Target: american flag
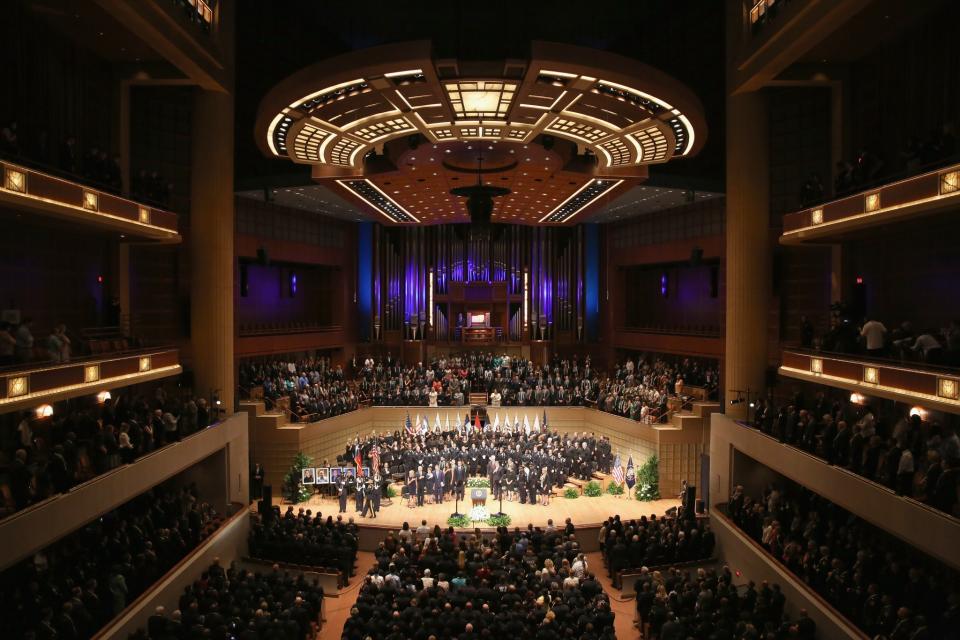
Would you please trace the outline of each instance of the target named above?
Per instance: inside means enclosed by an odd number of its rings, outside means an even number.
[[[354,461],[356,465],[357,475],[359,476],[362,466],[362,452],[359,443],[355,445]]]
[[[371,458],[371,464],[374,475],[375,474],[379,473],[380,463],[380,449],[377,443],[374,444],[369,453],[369,457]]]
[[[614,462],[612,473],[613,477],[618,486],[624,484],[624,472],[621,457],[618,452]]]
[[[414,429],[408,411],[406,418],[405,429],[408,435],[414,435]]]

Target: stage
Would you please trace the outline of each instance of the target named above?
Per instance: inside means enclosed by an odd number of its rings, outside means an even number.
[[[642,502],[622,496],[604,494],[598,497],[580,496],[574,500],[555,495],[551,499],[549,506],[503,501],[503,511],[511,517],[510,528],[525,528],[529,524],[546,528],[548,519],[552,519],[556,527],[561,528],[569,517],[578,531],[585,534],[585,530],[596,531],[608,517],[619,514],[623,521],[652,515],[663,516],[670,508],[681,505],[679,499],[665,499],[649,502]],[[454,511],[455,503],[451,498],[439,504],[432,504],[432,497],[426,497],[424,507],[407,507],[407,501],[398,497],[383,501],[376,519],[362,517],[355,510],[356,502],[351,494],[344,518],[352,517],[361,528],[361,549],[374,549],[387,530],[397,530],[407,521],[413,530],[425,519],[430,528],[437,524],[446,529],[446,520]],[[330,515],[336,516],[339,508],[336,498],[315,496],[308,501],[296,505],[275,499],[274,504],[279,507],[282,515],[290,506],[322,513],[324,518]],[[596,536],[577,535],[586,550],[596,550]],[[468,488],[465,500],[459,502],[459,513],[468,515],[472,506]],[[500,503],[488,496],[485,507],[488,513],[497,513]],[[493,530],[486,523],[476,523],[479,528]],[[474,526],[457,530],[468,532],[473,531]],[[394,485],[398,492],[400,485]]]

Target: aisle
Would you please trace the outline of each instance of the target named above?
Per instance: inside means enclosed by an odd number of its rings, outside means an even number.
[[[363,582],[363,578],[376,559],[372,552],[358,551],[357,556],[357,567],[356,574],[346,588],[338,593],[338,598],[326,598],[326,621],[322,629],[317,635],[317,639],[331,640],[341,637],[344,625],[350,615],[350,611],[358,599],[360,588]]]
[[[603,557],[601,552],[592,552],[587,554],[587,559],[590,571],[594,573],[610,600],[611,608],[615,615],[615,631],[617,640],[638,640],[641,636],[640,632],[633,624],[636,611],[634,598],[622,600],[621,591],[613,586],[611,581],[607,576],[607,570],[603,563]]]

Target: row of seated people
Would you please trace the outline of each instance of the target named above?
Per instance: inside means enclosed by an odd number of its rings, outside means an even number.
[[[689,562],[712,558],[716,540],[706,520],[694,518],[643,516],[638,520],[622,521],[618,515],[606,520],[601,527],[598,538],[610,576],[615,579],[620,572],[648,567]]]
[[[0,492],[3,498],[0,516],[8,515],[57,494],[67,492],[74,486],[122,465],[131,463],[139,457],[167,445],[208,426],[211,417],[205,399],[184,395],[168,396],[162,387],[158,387],[151,398],[128,391],[98,403],[94,398],[82,398],[60,404],[67,409],[62,412],[55,409],[52,416],[38,417],[34,411],[0,417],[8,426],[0,450]]]
[[[291,505],[281,517],[278,507],[274,506],[275,514],[255,521],[249,534],[249,553],[252,558],[274,562],[298,564],[321,569],[331,569],[341,573],[344,584],[354,574],[358,545],[358,529],[352,517],[345,522],[341,516],[328,516],[325,520],[321,513],[313,514],[311,510],[301,508],[296,513]]]
[[[917,412],[910,413],[889,403],[878,402],[877,407],[855,404],[832,390],[835,399],[820,390],[809,401],[801,394],[778,406],[772,399],[760,399],[752,424],[781,441],[823,458],[830,464],[842,467],[888,487],[900,494],[920,500],[944,512],[960,517],[960,444],[954,416],[945,416],[943,422],[924,418]]]
[[[35,638],[39,640],[78,640],[92,637],[219,527],[224,518],[209,503],[203,502],[194,485],[183,487],[170,483],[144,493],[23,561],[0,573],[0,587],[4,596],[0,602],[0,638]]]
[[[66,135],[55,150],[46,129],[41,127],[25,133],[17,120],[11,120],[0,127],[0,158],[72,180],[78,181],[121,196],[122,188],[120,156],[115,154],[111,155],[102,144],[94,143],[82,148],[75,135]],[[131,178],[131,196],[136,199],[161,206],[167,206],[173,185],[164,178],[158,169],[139,168]]]
[[[801,318],[801,347],[816,348],[829,352],[833,352],[864,355],[873,358],[893,358],[903,362],[912,362],[946,366],[960,366],[960,321],[952,320],[942,327],[915,328],[912,322],[904,321],[890,329],[878,318],[870,318],[858,324],[841,310],[831,316],[831,326],[825,334],[817,336],[813,323],[805,316]]]
[[[476,532],[465,537],[436,526],[424,536],[388,536],[377,548],[375,565],[369,570],[342,634],[344,640],[423,638],[427,640],[454,638],[526,637],[547,640],[566,638],[614,640],[614,614],[602,586],[587,567],[571,524],[564,530],[510,529],[500,526],[494,535]]]
[[[313,640],[318,637],[324,592],[318,581],[311,581],[303,575],[282,571],[276,564],[269,573],[254,572],[232,563],[226,570],[217,559],[180,595],[177,609],[169,612],[161,605],[148,620],[147,627],[132,633],[129,640],[196,640],[209,639],[270,640]]]
[[[672,567],[664,571],[643,569],[635,584],[637,615],[644,638],[660,640],[685,640],[689,638],[755,640],[813,640],[817,637],[816,624],[803,609],[795,619],[785,615],[786,599],[778,584],[762,583],[759,587],[752,581],[739,587],[734,584],[734,577],[728,566],[719,568],[698,568],[694,571]]]
[[[293,422],[308,422],[336,416],[359,408],[359,400],[346,380],[341,365],[332,366],[329,357],[315,358],[263,360],[252,360],[240,363],[239,374],[241,392],[251,397],[254,388],[262,389],[262,396],[268,409],[280,408],[287,410]]]
[[[736,487],[727,506],[728,514],[738,526],[869,637],[900,638],[927,640],[958,637],[960,633],[960,574],[803,487],[785,481],[782,486],[772,485],[760,495],[746,495],[741,485]]]
[[[34,334],[35,321],[29,317],[25,317],[18,323],[0,321],[0,367],[8,367],[15,364],[36,366],[42,364],[53,365],[69,363],[79,357],[95,356],[125,351],[139,346],[140,342],[135,338],[124,335],[120,327],[109,327],[104,329],[75,331],[69,330],[65,323],[56,323],[44,339],[38,339]],[[119,316],[115,321],[119,324]]]

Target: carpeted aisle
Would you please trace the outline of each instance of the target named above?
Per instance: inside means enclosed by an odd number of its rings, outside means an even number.
[[[590,571],[594,573],[609,597],[612,609],[615,614],[615,629],[617,640],[636,640],[641,638],[640,631],[633,625],[636,611],[634,598],[623,600],[621,591],[613,586],[603,562],[603,555],[599,552],[587,553],[587,559]]]
[[[327,598],[325,602],[325,612],[326,620],[321,631],[317,635],[317,640],[329,640],[340,638],[345,624],[350,615],[350,610],[356,602],[363,579],[369,569],[375,561],[375,555],[371,552],[359,551],[357,555],[357,565],[356,574],[345,589],[339,592],[337,598]]]

